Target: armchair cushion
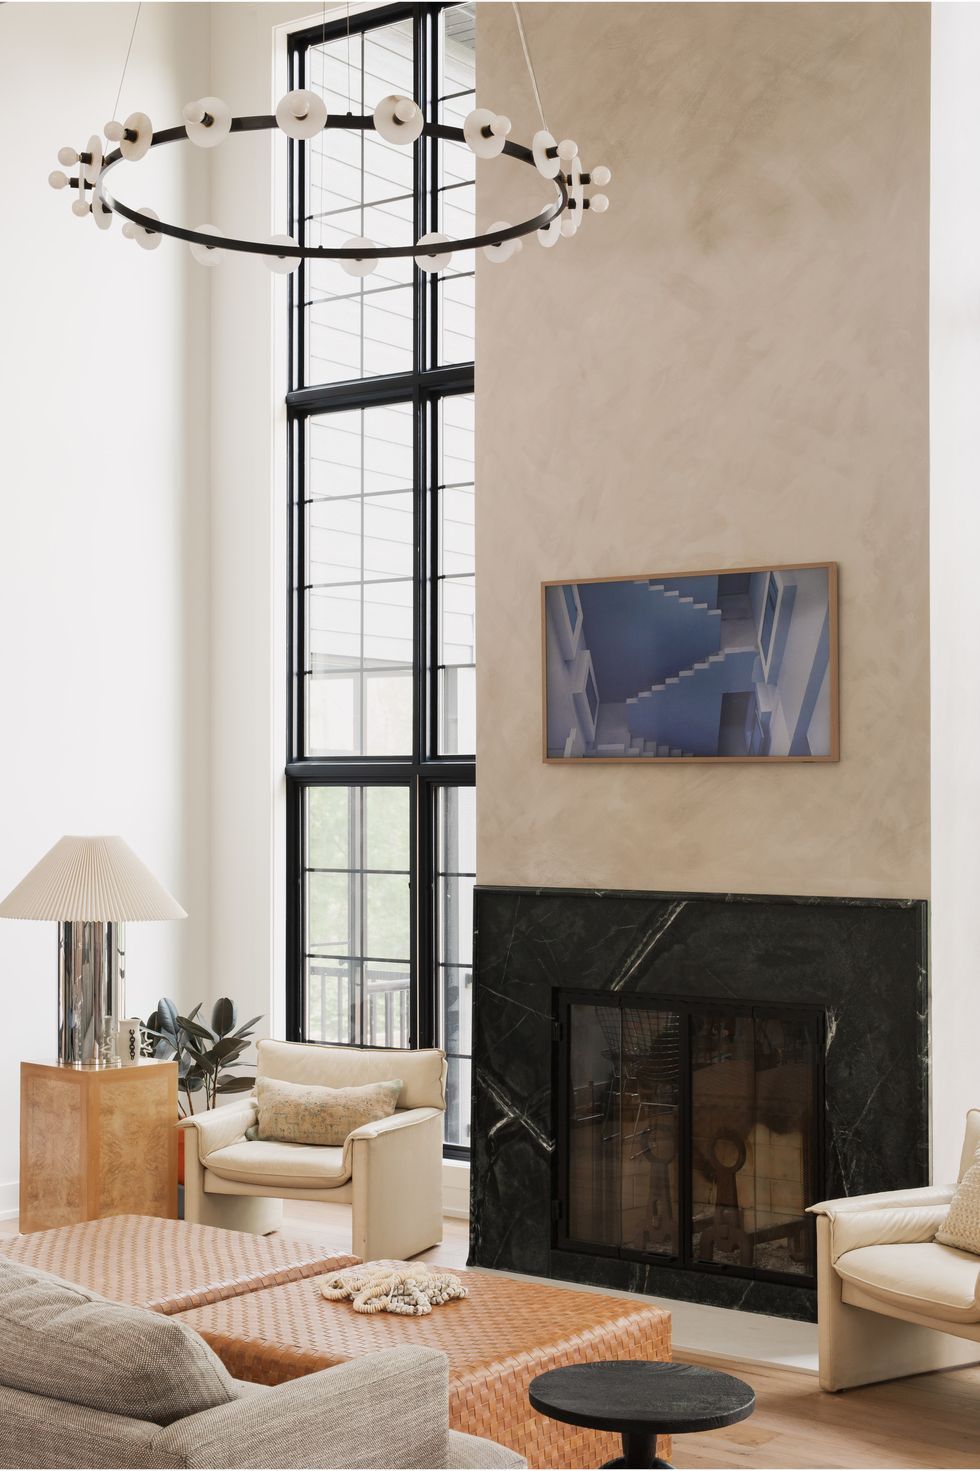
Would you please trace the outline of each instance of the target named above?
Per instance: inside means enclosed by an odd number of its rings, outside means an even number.
[[[237,1400],[235,1382],[202,1338],[175,1317],[157,1314],[142,1308],[109,1301],[88,1290],[18,1263],[0,1260],[0,1380],[11,1389],[43,1396],[55,1391],[60,1399],[95,1410],[113,1412],[123,1407],[129,1416],[161,1425]]]
[[[437,1049],[414,1050],[341,1047],[262,1040],[257,1045],[257,1076],[292,1082],[339,1088],[386,1081],[398,1077],[404,1081],[398,1103],[404,1110],[425,1107],[445,1108],[446,1061],[444,1053]]]
[[[980,1147],[977,1148],[974,1161],[963,1175],[941,1227],[936,1233],[936,1242],[980,1256]]]
[[[294,1083],[260,1076],[255,1082],[258,1108],[258,1140],[341,1148],[348,1135],[360,1126],[381,1120],[394,1113],[402,1087],[400,1078],[335,1089],[324,1085]]]
[[[836,1262],[836,1270],[845,1282],[852,1282],[866,1292],[895,1307],[952,1323],[980,1323],[980,1267],[975,1257],[932,1241],[865,1246],[844,1253]]]
[[[346,1183],[351,1177],[350,1161],[344,1149],[318,1145],[307,1145],[258,1140],[248,1141],[244,1140],[209,1153],[203,1160],[207,1170],[220,1178],[252,1184],[291,1189],[330,1189]]]

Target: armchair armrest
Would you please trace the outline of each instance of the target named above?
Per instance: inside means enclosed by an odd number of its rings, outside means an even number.
[[[810,1213],[827,1218],[830,1258],[834,1265],[844,1253],[867,1246],[931,1241],[944,1221],[956,1187],[951,1185],[924,1187],[825,1201],[809,1207]]]
[[[356,1141],[370,1141],[423,1123],[441,1114],[441,1110],[431,1107],[422,1107],[417,1109],[398,1111],[386,1118],[363,1125],[351,1132],[344,1141],[344,1164],[348,1171],[351,1167],[353,1149]]]
[[[256,1123],[258,1115],[255,1099],[250,1096],[243,1101],[190,1116],[180,1121],[179,1127],[185,1130],[194,1129],[197,1135],[198,1152],[202,1160],[206,1161],[207,1155],[243,1139],[247,1128]]]
[[[923,1242],[931,1241],[944,1222],[949,1208],[946,1204],[935,1205],[896,1207],[842,1214],[830,1219],[831,1237],[831,1258],[834,1263],[845,1253],[865,1246]]]
[[[866,1195],[825,1200],[814,1204],[807,1208],[810,1213],[827,1216],[833,1219],[842,1215],[867,1211],[879,1211],[893,1207],[908,1208],[949,1206],[956,1189],[956,1185],[933,1185],[903,1190],[887,1191]]]
[[[448,1362],[444,1354],[422,1347],[404,1347],[365,1355],[344,1364],[296,1379],[262,1394],[252,1394],[182,1420],[162,1431],[154,1446],[160,1464],[196,1468],[293,1468],[297,1467],[386,1468],[445,1467],[448,1459]]]

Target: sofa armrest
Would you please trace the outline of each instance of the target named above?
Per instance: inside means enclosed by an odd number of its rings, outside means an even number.
[[[956,1185],[934,1185],[904,1190],[887,1191],[866,1195],[831,1199],[816,1203],[807,1208],[810,1213],[827,1216],[832,1219],[848,1214],[869,1211],[875,1212],[891,1208],[908,1208],[949,1206],[956,1189]]]
[[[527,1466],[527,1461],[511,1449],[491,1440],[461,1432],[450,1430],[449,1435],[449,1447],[446,1467],[457,1471],[489,1471],[493,1468],[512,1468],[516,1471]]]
[[[349,1362],[296,1379],[263,1394],[252,1394],[184,1419],[161,1432],[154,1447],[164,1464],[195,1468],[391,1468],[429,1468],[446,1466],[448,1451],[448,1362],[444,1354],[422,1347],[402,1347],[361,1356]]]
[[[243,1101],[192,1115],[180,1121],[179,1127],[185,1130],[195,1129],[197,1137],[198,1153],[205,1162],[208,1154],[243,1140],[247,1129],[256,1123],[258,1115],[255,1099],[250,1097]]]
[[[161,1428],[151,1422],[132,1418],[0,1385],[0,1468],[15,1468],[19,1471],[36,1468],[99,1468],[103,1471],[132,1471],[136,1468],[176,1467],[179,1463],[158,1458],[153,1452]],[[56,1389],[57,1369],[52,1368],[52,1389]]]

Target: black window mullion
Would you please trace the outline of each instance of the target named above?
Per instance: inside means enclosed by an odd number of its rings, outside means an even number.
[[[287,401],[290,453],[290,735],[287,768],[287,1035],[307,1041],[305,842],[306,792],[319,785],[358,789],[351,797],[352,838],[362,845],[366,789],[392,784],[409,789],[410,857],[410,1046],[437,1045],[440,1028],[437,868],[439,789],[475,784],[474,758],[440,755],[439,718],[439,403],[442,396],[473,391],[473,363],[440,366],[438,355],[438,285],[435,277],[413,269],[414,328],[412,372],[325,384],[309,384],[306,360],[306,304],[310,283],[306,262],[291,279],[291,373]],[[404,757],[315,757],[306,755],[306,684],[308,625],[306,602],[309,420],[316,415],[410,402],[414,408],[413,503],[415,533],[413,615],[414,630],[412,751]],[[430,122],[438,122],[442,4],[393,4],[351,18],[350,27],[362,50],[365,32],[409,18],[413,21],[415,95]],[[438,141],[424,136],[414,147],[414,223],[416,236],[438,228],[440,202]],[[309,239],[307,199],[308,144],[290,144],[290,218],[297,240]],[[363,896],[351,896],[351,923],[359,926],[356,947],[351,934],[351,973],[359,996],[353,1041],[364,1042],[367,1026],[366,975],[355,973],[367,954],[366,917],[357,911]],[[309,48],[346,34],[346,21],[312,27],[292,39],[290,59],[291,86],[307,85]],[[351,849],[352,865],[363,868],[363,851]],[[464,1157],[468,1151],[451,1144],[446,1153]]]

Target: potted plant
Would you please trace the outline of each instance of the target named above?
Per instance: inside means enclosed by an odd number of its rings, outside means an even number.
[[[235,1004],[228,998],[220,998],[213,1006],[210,1027],[201,1018],[202,1003],[198,1003],[187,1017],[179,1015],[174,1001],[161,997],[156,1008],[143,1026],[144,1044],[147,1055],[164,1060],[176,1060],[178,1069],[178,1118],[185,1118],[195,1111],[194,1095],[204,1093],[203,1107],[215,1109],[220,1095],[249,1091],[253,1086],[253,1077],[228,1071],[241,1065],[241,1057],[251,1042],[255,1026],[263,1018],[258,1015],[239,1027]],[[178,1181],[182,1186],[184,1136],[181,1130],[178,1135]]]

